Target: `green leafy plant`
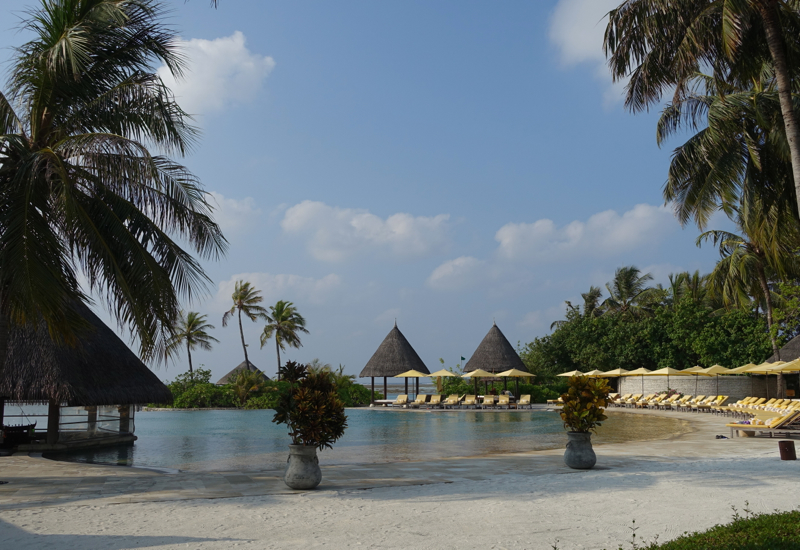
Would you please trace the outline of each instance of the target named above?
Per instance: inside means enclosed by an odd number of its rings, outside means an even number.
[[[276,407],[273,422],[287,425],[294,445],[314,446],[319,449],[332,447],[333,443],[342,437],[347,426],[344,403],[339,398],[337,389],[330,371],[309,372],[305,366],[289,360],[279,371],[282,380],[290,384],[291,391],[280,395]]]
[[[560,413],[565,427],[572,432],[594,432],[607,418],[604,413],[610,388],[606,379],[602,378],[591,378],[580,376],[570,377],[568,391],[560,396],[564,403]]]

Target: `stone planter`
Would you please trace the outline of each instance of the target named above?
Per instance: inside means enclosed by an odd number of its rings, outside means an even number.
[[[564,457],[564,461],[567,466],[574,469],[590,469],[594,467],[596,463],[596,455],[592,448],[591,439],[591,433],[585,432],[567,432],[568,440]]]
[[[298,445],[289,445],[289,455],[284,476],[284,481],[286,485],[293,489],[304,490],[312,489],[318,486],[322,478],[316,451],[316,447],[312,446]]]

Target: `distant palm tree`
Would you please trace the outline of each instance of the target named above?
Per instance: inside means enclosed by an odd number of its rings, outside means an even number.
[[[185,341],[186,346],[190,376],[193,376],[193,368],[191,355],[191,351],[198,347],[205,351],[210,351],[212,348],[211,342],[219,342],[217,339],[209,335],[207,331],[215,328],[214,326],[207,323],[206,316],[199,313],[190,311],[187,315],[181,312],[181,316],[176,326],[174,327],[175,333],[167,346],[167,356],[175,354]]]
[[[590,286],[589,291],[581,294],[584,301],[583,314],[586,317],[596,317],[600,312],[599,306],[600,299],[602,296],[602,290],[598,287]]]
[[[653,278],[649,273],[642,275],[639,269],[634,266],[625,266],[617,269],[613,280],[605,285],[610,297],[603,302],[602,306],[606,314],[611,313],[630,315],[635,317],[648,312],[648,307],[654,298],[656,289],[646,286]]]
[[[242,343],[246,364],[250,364],[247,352],[247,347],[243,333],[242,314],[252,321],[259,319],[267,319],[266,311],[263,307],[258,305],[263,299],[260,292],[253,287],[250,282],[240,280],[235,283],[235,288],[232,295],[233,305],[230,310],[225,312],[222,319],[223,326],[227,326],[228,321],[234,314],[238,314],[238,322],[240,330],[241,343]]]
[[[279,374],[281,366],[280,351],[285,350],[286,346],[298,348],[302,345],[299,337],[299,333],[309,333],[305,326],[306,321],[297,311],[292,302],[280,300],[274,306],[270,306],[270,313],[264,316],[267,322],[261,335],[261,347],[263,348],[267,341],[274,336],[276,344],[277,360]]]

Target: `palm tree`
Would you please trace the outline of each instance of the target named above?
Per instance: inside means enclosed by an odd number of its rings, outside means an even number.
[[[626,266],[617,269],[613,280],[605,285],[610,297],[603,302],[602,306],[606,313],[629,315],[636,317],[648,311],[648,307],[654,294],[655,289],[647,286],[647,282],[654,278],[649,273],[642,275],[640,270],[634,266]]]
[[[242,316],[243,314],[252,321],[259,319],[267,319],[266,311],[263,307],[258,305],[263,299],[260,292],[253,287],[250,282],[240,280],[235,283],[235,288],[232,295],[233,305],[230,310],[225,312],[222,319],[223,327],[227,326],[228,321],[234,314],[238,314],[238,322],[240,330],[241,344],[242,342],[246,365],[250,364],[247,352],[247,347],[243,333]]]
[[[280,351],[285,350],[287,346],[298,348],[302,345],[299,336],[300,333],[309,333],[305,326],[305,319],[297,311],[292,302],[282,301],[277,302],[274,306],[270,306],[270,313],[265,316],[267,323],[263,330],[260,340],[262,349],[270,338],[275,337],[277,357],[278,371],[280,373],[281,362],[280,361]]]
[[[610,12],[604,40],[604,46],[614,80],[628,78],[626,106],[634,111],[644,110],[659,102],[664,92],[676,87],[675,97],[679,97],[688,90],[687,82],[703,67],[712,67],[715,80],[739,86],[761,76],[765,62],[771,64],[778,93],[785,138],[788,143],[795,191],[795,203],[800,205],[800,129],[791,96],[794,73],[788,59],[797,59],[800,29],[800,11],[797,0],[728,0],[712,2],[708,0],[628,0]]]
[[[772,277],[785,279],[800,275],[800,261],[796,254],[800,236],[794,223],[779,225],[774,216],[764,215],[761,205],[745,203],[737,211],[736,222],[742,235],[718,230],[705,232],[698,237],[696,245],[701,246],[702,242],[710,240],[719,248],[721,258],[710,275],[710,287],[721,296],[726,306],[747,304],[751,295],[763,303],[775,355],[780,359],[780,354],[773,328],[773,296],[769,282]]]
[[[0,353],[5,359],[8,325],[45,321],[54,340],[75,343],[78,330],[85,326],[65,303],[89,302],[88,293],[99,294],[122,325],[127,325],[138,340],[143,359],[162,358],[180,311],[179,298],[190,298],[210,282],[197,260],[178,243],[185,242],[201,257],[219,258],[227,243],[211,217],[212,209],[198,179],[167,155],[185,155],[198,134],[152,67],[164,63],[175,76],[181,76],[182,58],[176,50],[176,33],[162,22],[164,10],[158,0],[59,0],[31,10],[23,28],[33,39],[16,49],[6,91],[0,97]],[[78,282],[80,272],[89,285],[85,290]],[[152,154],[148,146],[162,151],[164,156]]]
[[[590,286],[589,291],[581,294],[584,301],[583,311],[583,315],[587,317],[595,317],[600,314],[599,301],[602,296],[602,290],[598,287]]]
[[[189,370],[190,376],[193,376],[193,368],[191,355],[191,351],[198,347],[205,351],[210,351],[212,348],[211,342],[220,342],[215,338],[208,334],[208,330],[214,329],[215,327],[207,323],[206,315],[191,311],[184,315],[182,311],[180,319],[175,329],[174,335],[167,347],[167,354],[170,355],[177,352],[184,342],[185,343],[189,365]]]

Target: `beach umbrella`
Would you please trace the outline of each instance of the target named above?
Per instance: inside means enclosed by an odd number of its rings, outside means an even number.
[[[692,373],[696,380],[696,384],[695,395],[697,394],[698,386],[699,375],[695,373],[697,373],[700,371],[704,370],[704,368],[698,365],[697,366],[691,367],[683,370],[683,372],[688,373]]]
[[[440,370],[427,376],[438,379],[448,377],[460,377],[452,372],[445,369]],[[441,387],[437,379],[437,392],[441,392]]]
[[[475,380],[476,395],[478,392],[478,380],[481,378],[497,378],[494,374],[481,369],[477,369],[463,375],[462,374],[462,378],[470,378]],[[488,388],[488,381],[487,383],[486,383]]]
[[[667,387],[669,390],[669,376],[691,376],[691,373],[686,373],[680,370],[674,369],[670,367],[664,367],[666,368],[659,369],[643,375],[646,376],[666,376],[667,380]]]
[[[615,377],[619,377],[627,375],[630,371],[620,368],[619,368],[604,372],[599,376],[608,378]]]
[[[729,374],[749,374],[749,369],[758,366],[752,363],[747,364],[733,369],[730,369]],[[751,375],[751,394],[755,393],[754,392],[754,380]]]
[[[516,369],[510,369],[496,374],[497,377],[511,377],[515,378],[516,392],[516,398],[519,399],[519,378],[531,378],[536,376],[528,372],[523,371]]]
[[[786,363],[778,368],[777,371],[782,373],[797,372],[798,374],[798,380],[800,383],[800,359],[796,359]]]
[[[698,365],[696,365],[696,366],[685,369],[683,369],[683,372],[688,372],[686,373],[693,372],[698,372],[704,370],[704,367],[702,367]]]
[[[600,377],[604,375],[604,371],[596,370],[596,369],[583,374],[585,375],[584,376],[595,378]]]
[[[766,376],[770,374],[779,374],[773,371],[780,366],[786,363],[782,361],[778,361],[774,363],[765,362],[759,365],[752,367],[745,372],[752,374],[760,374]],[[769,397],[768,384],[768,378],[765,378],[765,386],[767,395],[767,399]]]
[[[405,378],[405,385],[406,393],[408,393],[408,379],[412,378],[416,379],[415,387],[415,398],[419,391],[419,378],[423,377],[427,377],[430,375],[413,369],[402,373],[395,376],[396,378]]]
[[[716,380],[716,392],[719,396],[719,374],[730,374],[730,371],[731,370],[719,365],[713,365],[713,366],[698,372],[695,374],[703,374],[711,376],[711,375],[715,376]]]
[[[572,370],[574,371],[571,371],[556,375],[557,376],[562,377],[583,376],[585,374],[577,370]]]
[[[643,375],[653,372],[643,367],[630,371],[622,375],[626,377],[629,376],[640,376],[642,384],[642,393],[644,393],[643,385]]]

